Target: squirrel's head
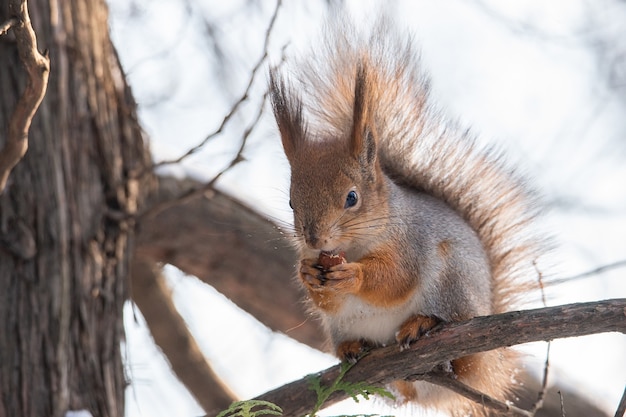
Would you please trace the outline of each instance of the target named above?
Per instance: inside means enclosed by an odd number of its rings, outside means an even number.
[[[340,249],[348,252],[375,240],[377,226],[386,222],[386,212],[385,183],[377,156],[376,135],[373,117],[371,98],[367,93],[368,82],[364,67],[359,66],[356,73],[351,125],[345,127],[343,135],[309,134],[302,112],[302,103],[297,93],[287,86],[275,69],[270,72],[270,89],[274,113],[280,132],[284,150],[291,167],[290,204],[294,212],[294,224],[296,233],[310,250],[336,251]]]

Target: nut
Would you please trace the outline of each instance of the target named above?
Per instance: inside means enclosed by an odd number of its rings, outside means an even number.
[[[326,252],[322,251],[319,255],[318,260],[318,264],[325,272],[334,266],[341,264],[346,263],[345,252],[341,251],[337,253],[330,252]]]

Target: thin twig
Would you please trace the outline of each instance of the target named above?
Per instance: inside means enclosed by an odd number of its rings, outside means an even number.
[[[37,49],[37,39],[30,20],[26,0],[10,0],[9,5],[9,12],[17,22],[10,26],[15,33],[18,55],[28,74],[28,78],[26,88],[17,103],[8,124],[8,132],[4,148],[0,152],[0,194],[4,191],[9,176],[12,170],[24,156],[28,148],[28,134],[32,119],[40,104],[46,92],[50,65],[47,53],[43,56]],[[4,28],[8,24],[2,24]]]
[[[485,14],[496,22],[498,22],[510,30],[512,33],[523,36],[532,37],[545,42],[561,43],[567,45],[574,44],[578,45],[579,40],[589,36],[588,30],[582,29],[575,32],[571,35],[562,35],[544,30],[539,26],[528,23],[519,19],[511,18],[497,9],[497,7],[491,7],[488,3],[483,0],[474,0],[475,5]]]
[[[624,417],[626,414],[626,386],[615,414],[615,417]]]
[[[210,181],[199,187],[189,190],[181,195],[169,200],[158,203],[150,207],[138,216],[143,218],[156,216],[163,211],[176,205],[183,204],[212,190],[218,179],[237,164],[244,160],[243,153],[247,143],[247,140],[257,125],[264,111],[264,105],[269,93],[268,89],[263,96],[257,113],[250,125],[246,129],[243,134],[240,146],[235,156],[227,166],[213,177]],[[282,57],[278,66],[282,65],[285,60],[285,53],[287,44],[281,50]]]
[[[8,20],[0,25],[0,36],[2,36],[6,34],[11,28],[15,26],[19,23],[19,19],[18,19],[14,17]]]
[[[561,414],[562,417],[566,417],[564,405],[564,401],[563,396],[561,391],[559,389],[558,394],[560,398],[560,402]]]
[[[550,354],[551,342],[548,341],[547,344],[546,358],[544,368],[542,383],[541,389],[538,394],[537,399],[530,411],[533,416],[536,414],[539,409],[543,407],[544,402],[547,392],[548,379],[549,371],[549,360]]]
[[[543,274],[539,268],[536,260],[533,260],[533,265],[537,274],[538,284],[540,289],[542,300],[543,306],[547,308],[547,302],[545,292],[545,287],[543,278]]]
[[[269,92],[266,92],[263,96],[262,102],[256,115],[251,124],[245,130],[238,150],[235,156],[226,167],[216,174],[210,181],[199,187],[190,190],[179,196],[169,200],[164,201],[153,206],[140,215],[144,218],[156,216],[163,211],[174,206],[187,202],[210,191],[214,186],[218,179],[240,162],[244,160],[243,153],[247,143],[248,138],[258,124],[265,108],[264,104]]]
[[[179,163],[202,148],[213,138],[221,133],[226,125],[236,113],[241,105],[249,98],[249,93],[258,72],[269,55],[268,50],[270,37],[283,0],[278,0],[269,24],[266,30],[263,51],[262,55],[253,68],[247,85],[244,92],[223,119],[219,127],[213,132],[207,136],[198,144],[188,150],[182,155],[175,159],[162,161],[155,164],[150,168],[153,169],[161,166]]]
[[[549,362],[550,354],[551,343],[549,340],[547,343],[546,358],[544,368],[541,388],[538,394],[536,402],[533,405],[530,411],[533,417],[539,409],[543,407],[544,401],[547,394],[547,389],[549,372],[550,366]],[[538,279],[538,283],[540,288],[542,299],[543,306],[547,308],[547,304],[545,292],[545,288],[543,278],[543,274],[537,265],[536,261],[533,261],[533,264],[537,273]]]
[[[623,267],[626,267],[626,259],[609,264],[604,265],[586,272],[582,273],[569,277],[558,279],[550,280],[550,285],[555,285],[573,281],[595,275],[599,274],[606,271]]]
[[[451,373],[439,370],[435,370],[423,375],[419,375],[419,379],[425,381],[444,387],[473,401],[485,407],[506,415],[526,417],[533,417],[534,414],[530,412],[498,400],[471,387],[463,383],[456,378]]]

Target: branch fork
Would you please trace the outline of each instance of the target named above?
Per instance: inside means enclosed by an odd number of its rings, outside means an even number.
[[[50,62],[47,52],[41,54],[37,48],[37,39],[31,23],[26,0],[9,0],[9,12],[13,17],[0,26],[0,36],[12,30],[15,36],[19,57],[28,75],[27,85],[14,110],[8,124],[8,131],[4,146],[0,152],[0,194],[5,190],[9,174],[24,156],[28,148],[28,133],[33,118],[46,92],[50,67]]]

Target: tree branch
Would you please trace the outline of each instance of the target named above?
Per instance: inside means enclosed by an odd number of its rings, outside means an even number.
[[[198,187],[189,190],[182,194],[171,199],[160,202],[151,206],[140,215],[140,219],[144,220],[152,218],[168,208],[172,208],[191,201],[196,198],[213,190],[216,183],[222,176],[240,162],[244,160],[243,153],[250,135],[258,123],[263,113],[265,100],[269,93],[267,90],[262,99],[261,104],[253,121],[246,129],[241,139],[240,145],[235,156],[226,167],[220,171],[208,182]]]
[[[588,303],[583,303],[513,312],[490,316],[478,317],[467,321],[443,325],[415,343],[408,350],[400,351],[396,345],[373,350],[348,372],[345,379],[351,382],[365,381],[370,384],[387,384],[395,380],[410,378],[428,378],[428,374],[440,364],[471,354],[502,347],[538,341],[608,332],[619,332],[626,333],[626,298]],[[300,416],[310,410],[315,403],[315,394],[308,389],[308,380],[304,378],[262,395],[258,399],[272,402],[282,407],[286,416]],[[322,383],[327,383],[337,377],[339,370],[338,365],[319,373]],[[331,397],[329,405],[346,398],[345,394],[338,393]]]
[[[215,175],[211,180],[182,194],[168,200],[157,203],[150,206],[139,215],[140,221],[154,217],[164,210],[186,203],[204,194],[213,190],[216,183],[223,175],[243,160],[243,152],[246,146],[248,138],[256,127],[264,111],[264,105],[269,92],[268,90],[262,96],[258,110],[252,122],[245,130],[241,139],[241,142],[236,154],[231,160],[229,164]],[[243,94],[223,119],[217,130],[205,137],[203,141],[189,149],[182,155],[175,159],[162,161],[155,164],[148,169],[153,170],[163,165],[176,164],[181,162],[188,157],[201,149],[213,138],[222,132],[227,124],[237,112],[239,108],[249,97],[249,93],[259,71],[263,66],[263,64],[269,55],[269,41],[280,9],[282,4],[282,0],[277,0],[275,8],[265,33],[263,51],[263,53],[253,68],[250,75],[248,83]],[[283,55],[285,48],[283,47]]]
[[[282,4],[282,0],[278,0],[265,33],[263,50],[263,54],[256,63],[251,72],[248,83],[243,93],[237,101],[232,107],[229,112],[223,119],[219,127],[212,133],[208,135],[198,144],[189,149],[182,155],[174,159],[162,161],[155,164],[152,168],[157,168],[164,165],[175,164],[179,163],[202,148],[213,138],[222,132],[227,124],[237,112],[239,108],[249,97],[249,93],[259,70],[262,66],[268,56],[269,44],[269,40],[273,30],[280,8]],[[261,107],[265,100],[264,96]]]
[[[615,417],[623,417],[626,413],[626,386],[615,414]]]
[[[294,264],[297,255],[280,230],[273,223],[249,208],[220,191],[212,191],[203,198],[197,198],[166,209],[157,215],[141,219],[136,249],[142,256],[155,262],[169,263],[209,284],[274,331],[280,332],[312,347],[321,349],[324,341],[318,321],[307,314],[302,302],[303,293],[297,283],[289,279],[295,272]],[[158,184],[152,203],[157,205],[162,201],[170,201],[177,196],[202,186],[198,181],[159,177]]]
[[[9,5],[9,13],[15,17],[2,26],[2,30],[14,29],[19,57],[28,74],[28,81],[24,92],[17,103],[8,125],[8,133],[4,148],[0,152],[0,194],[4,191],[10,172],[24,156],[28,148],[28,133],[32,119],[42,100],[46,91],[50,66],[47,54],[43,55],[38,52],[36,37],[30,21],[26,0],[10,0]]]
[[[16,18],[10,18],[5,22],[0,25],[0,36],[2,36],[6,34],[12,27],[17,25],[20,21]]]
[[[591,270],[568,277],[555,279],[550,280],[549,284],[551,286],[586,278],[600,274],[604,272],[609,271],[614,269],[626,267],[626,259],[612,263],[600,266]]]
[[[527,411],[491,397],[463,383],[456,378],[453,373],[438,369],[433,371],[420,375],[415,378],[407,378],[410,380],[421,380],[444,387],[473,401],[484,406],[486,408],[491,409],[505,415],[510,415],[524,417],[534,417],[534,411]]]
[[[213,371],[174,305],[168,289],[163,281],[160,268],[150,261],[143,259],[139,256],[135,256],[132,263],[131,272],[131,292],[132,298],[141,311],[153,337],[155,342],[164,353],[177,376],[206,412],[227,408],[230,403],[235,400],[235,396]]]

